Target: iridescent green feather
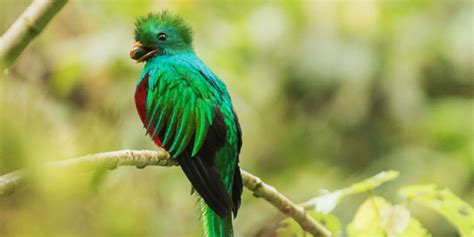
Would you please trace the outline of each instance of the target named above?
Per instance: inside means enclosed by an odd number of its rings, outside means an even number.
[[[177,146],[182,140],[185,134],[186,133],[184,133],[187,127],[190,122],[188,120],[190,116],[192,109],[190,111],[190,105],[189,101],[193,96],[189,94],[189,89],[184,89],[184,90],[180,99],[180,105],[183,109],[182,108],[181,120],[177,127],[178,129],[175,136],[174,140],[169,150],[169,152],[173,153],[177,147]]]
[[[155,137],[162,129],[166,129],[164,135],[162,142],[163,146],[170,146],[169,152],[175,157],[179,156],[188,145],[189,141],[194,140],[192,147],[192,156],[195,156],[202,146],[204,142],[208,130],[214,118],[214,111],[219,102],[209,95],[214,93],[215,88],[209,88],[209,84],[198,72],[183,74],[186,73],[184,66],[174,65],[171,67],[163,67],[154,73],[154,77],[149,79],[153,85],[148,92],[147,99],[147,133],[151,132],[152,127],[155,127],[152,137]]]
[[[200,109],[199,104],[198,102],[198,105],[196,109],[196,113],[200,115],[195,119],[196,123],[196,127],[195,140],[192,152],[192,156],[195,156],[200,149],[203,144],[204,139],[206,136],[209,126],[206,119],[205,113],[205,109]]]

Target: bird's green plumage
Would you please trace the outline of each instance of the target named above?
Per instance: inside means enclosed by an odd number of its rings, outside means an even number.
[[[194,65],[189,63],[198,59],[192,52],[185,53],[159,56],[152,59],[146,64],[141,79],[148,73],[148,91],[146,103],[147,124],[145,124],[149,133],[152,126],[160,128],[166,126],[166,133],[163,141],[163,145],[172,144],[169,151],[173,158],[179,156],[186,146],[187,146],[192,134],[195,134],[192,155],[194,157],[199,150],[206,136],[207,131],[214,119],[214,111],[216,107],[220,108],[226,120],[233,120],[232,106],[230,102],[230,98],[223,84],[217,81],[217,77],[213,74],[209,74],[215,84],[220,86],[213,86],[213,82],[201,75],[203,68],[199,68],[200,61]],[[169,120],[165,121],[164,116],[169,116]],[[234,130],[229,133],[236,136]],[[236,137],[230,137],[230,141],[236,139]]]
[[[224,84],[193,52],[191,31],[181,18],[165,12],[155,14],[150,14],[146,17],[137,19],[136,25],[135,38],[139,41],[148,49],[157,49],[158,53],[147,61],[137,83],[136,104],[147,133],[153,139],[158,138],[164,148],[166,148],[173,158],[177,158],[186,174],[204,200],[201,199],[201,221],[205,236],[233,236],[232,219],[232,210],[235,215],[240,204],[240,198],[242,187],[238,162],[241,143],[240,129],[237,118],[233,109],[231,99]],[[164,32],[167,36],[167,41],[158,41],[156,35]],[[140,90],[147,90],[143,95]]]

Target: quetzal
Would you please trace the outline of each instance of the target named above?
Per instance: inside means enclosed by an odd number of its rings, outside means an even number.
[[[163,11],[138,18],[135,24],[135,44],[130,52],[130,57],[138,62],[146,62],[145,66],[137,82],[135,94],[136,107],[147,133],[156,145],[167,150],[173,158],[177,160],[185,174],[200,197],[202,228],[205,236],[233,236],[232,215],[236,216],[240,204],[242,189],[242,180],[238,163],[241,144],[241,131],[237,116],[233,108],[230,96],[223,82],[198,58],[193,50],[191,29],[179,16]]]

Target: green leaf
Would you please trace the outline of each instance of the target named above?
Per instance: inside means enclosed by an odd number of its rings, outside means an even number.
[[[347,228],[348,236],[353,237],[383,237],[387,236],[392,237],[410,237],[412,236],[423,237],[431,236],[421,225],[417,220],[411,217],[409,211],[404,207],[400,205],[393,205],[388,202],[382,197],[371,197],[364,202],[358,209],[353,219]]]
[[[281,221],[277,230],[277,237],[291,237],[310,236],[310,234],[304,231],[294,219],[290,218],[287,218]],[[341,224],[338,218],[333,215],[320,213],[313,211],[309,211],[308,214],[313,218],[325,226],[329,231],[335,235],[341,231]]]
[[[409,223],[404,232],[398,236],[396,237],[429,237],[431,236],[428,232],[421,224],[419,221],[413,218],[411,218]]]
[[[472,207],[454,194],[448,189],[439,189],[434,185],[411,185],[401,188],[398,193],[410,201],[413,201],[419,203],[436,211],[444,217],[451,223],[453,224],[462,237],[470,237],[474,236],[474,213]]]
[[[345,195],[361,193],[371,191],[373,190],[384,183],[392,180],[398,177],[400,172],[392,170],[388,170],[390,171],[384,171],[379,173],[372,177],[361,182],[356,183],[351,185],[350,187],[345,189]]]
[[[314,210],[321,213],[330,213],[341,201],[345,197],[355,194],[368,192],[373,190],[384,183],[392,180],[398,177],[399,173],[398,171],[389,170],[381,172],[363,181],[353,184],[349,187],[338,190],[332,192],[328,192],[322,195],[316,197],[302,204],[305,209]]]
[[[320,223],[326,227],[329,231],[335,235],[339,232],[340,232],[342,228],[341,224],[339,220],[336,216],[329,214],[320,213],[316,212],[309,212],[310,217],[311,216]]]

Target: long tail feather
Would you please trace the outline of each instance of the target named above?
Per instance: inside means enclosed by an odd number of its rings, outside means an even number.
[[[200,216],[201,223],[201,227],[203,232],[203,236],[208,237],[233,237],[232,215],[230,214],[223,218],[218,215],[207,205],[201,199],[200,204],[201,202],[201,218]]]

